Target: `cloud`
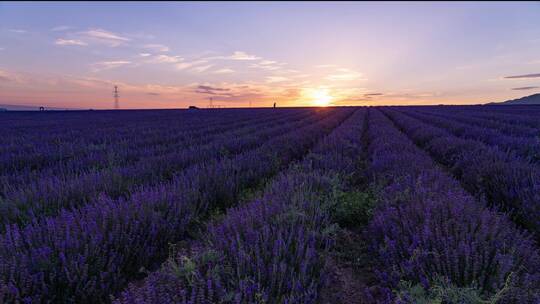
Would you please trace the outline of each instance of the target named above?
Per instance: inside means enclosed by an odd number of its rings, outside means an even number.
[[[319,68],[333,68],[337,67],[337,65],[331,64],[324,64],[320,65],[317,65],[314,67]]]
[[[227,88],[214,87],[207,85],[198,85],[194,91],[194,92],[202,94],[215,95],[226,95],[228,96],[227,92],[228,92],[231,90]]]
[[[212,67],[213,65],[211,64],[209,65],[202,66],[196,67],[195,66],[192,70],[200,73],[205,71]]]
[[[217,70],[212,73],[216,74],[225,74],[234,73],[235,71],[229,68],[224,68]]]
[[[196,60],[198,61],[188,62],[183,62],[176,64],[176,68],[179,70],[183,70],[201,64],[209,62],[206,60]]]
[[[373,100],[369,97],[355,96],[350,96],[352,97],[348,97],[342,98],[336,101],[337,103],[344,102],[368,102]]]
[[[267,77],[266,78],[266,82],[269,83],[274,83],[287,81],[291,80],[289,78],[281,76],[269,76]]]
[[[362,73],[357,72],[349,70],[349,69],[340,68],[340,69],[335,70],[340,73],[332,74],[327,76],[326,79],[332,81],[350,81],[359,79],[362,77]]]
[[[260,60],[263,58],[253,55],[247,54],[246,52],[240,51],[234,51],[232,55],[228,56],[212,56],[204,58],[204,59],[209,60],[232,60],[247,61]]]
[[[537,73],[533,74],[525,74],[523,75],[507,76],[503,78],[507,79],[521,79],[536,78],[540,78],[540,73]]]
[[[260,63],[256,64],[252,64],[248,67],[252,68],[256,68],[269,71],[273,71],[281,69],[281,68],[282,67],[271,64],[263,64]]]
[[[82,33],[86,34],[88,36],[100,39],[114,40],[119,41],[128,41],[131,39],[123,37],[122,37],[114,33],[105,30],[99,29],[94,29]]]
[[[92,29],[87,31],[82,32],[78,33],[89,39],[102,43],[106,44],[112,47],[115,47],[130,41],[130,39],[119,35],[115,33],[101,29]]]
[[[144,57],[148,57],[152,55],[153,54],[147,53],[139,53],[139,56]]]
[[[60,38],[55,41],[56,46],[57,45],[73,45],[84,46],[89,45],[85,42],[80,40],[72,39],[64,39]]]
[[[153,62],[164,63],[176,63],[184,60],[179,56],[157,55],[159,56],[155,56],[152,60]]]
[[[281,67],[288,64],[286,63],[280,63],[276,61],[268,60],[260,60],[259,62],[250,64],[249,67],[252,68],[256,68],[268,71],[279,71],[277,70],[283,71]]]
[[[9,29],[10,32],[22,34],[27,33],[27,31],[23,29]]]
[[[5,82],[12,81],[12,79],[11,75],[6,72],[7,71],[0,70],[0,80],[1,82]]]
[[[261,58],[254,55],[250,55],[245,52],[240,51],[236,51],[228,58],[235,60],[257,60],[261,59]]]
[[[525,87],[521,87],[513,88],[510,90],[528,90],[540,88],[540,87],[536,86],[527,86]]]
[[[21,77],[19,75],[3,70],[0,69],[0,82],[16,82],[20,83],[23,82]]]
[[[148,92],[145,94],[153,96],[157,96],[162,95],[160,93],[152,92]]]
[[[6,49],[2,47],[1,48],[0,46],[0,51],[2,51]]]
[[[295,74],[297,75],[292,75],[289,77],[296,78],[306,78],[311,76],[311,74]]]
[[[363,95],[366,97],[375,96],[381,96],[385,94],[381,93],[368,93]]]
[[[147,49],[151,49],[162,52],[168,52],[170,50],[169,47],[166,46],[161,44],[145,44],[143,47]]]
[[[262,65],[270,65],[278,63],[276,61],[266,60],[262,60],[257,64]]]
[[[96,72],[98,71],[112,69],[124,66],[129,64],[132,62],[128,61],[119,60],[117,61],[109,61],[99,62],[94,64],[94,71]]]
[[[69,26],[57,26],[53,28],[50,30],[56,32],[61,31],[65,31],[73,28]]]

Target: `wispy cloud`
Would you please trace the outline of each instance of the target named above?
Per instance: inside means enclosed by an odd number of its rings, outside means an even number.
[[[194,92],[202,94],[215,95],[223,95],[224,92],[227,92],[231,90],[227,88],[215,87],[207,85],[199,85],[195,88]]]
[[[232,69],[228,68],[221,68],[223,69],[219,69],[215,71],[212,72],[215,74],[227,74],[236,72]]]
[[[256,68],[268,71],[275,71],[281,69],[281,67],[273,65],[267,64],[269,65],[253,64],[252,64],[248,67],[252,68]]]
[[[131,64],[131,61],[117,60],[119,61],[107,61],[95,63],[93,66],[93,71],[97,72],[98,71],[107,70],[121,67],[126,65]]]
[[[381,93],[368,93],[363,95],[366,97],[375,96],[381,96],[385,94]]]
[[[0,81],[4,82],[11,81],[12,79],[11,75],[6,72],[7,71],[0,70]]]
[[[9,29],[10,32],[21,34],[27,33],[29,31],[22,29]]]
[[[153,54],[147,53],[139,53],[139,56],[144,57],[148,57],[152,55]]]
[[[162,63],[177,63],[184,60],[183,59],[183,58],[179,56],[178,56],[158,55],[156,57],[155,55],[152,59],[153,62]]]
[[[253,55],[245,53],[247,52],[240,51],[236,51],[231,55],[224,56],[222,55],[205,57],[204,59],[207,60],[229,60],[248,61],[260,60],[263,58]]]
[[[326,79],[332,81],[350,81],[354,80],[361,79],[362,75],[362,73],[343,68],[342,68],[335,70],[338,72],[327,76]]]
[[[61,31],[65,31],[73,28],[69,26],[57,26],[52,28],[51,27],[51,31],[57,32]]]
[[[273,83],[289,81],[290,79],[286,77],[280,76],[269,76],[267,77],[266,78],[266,82],[269,83]]]
[[[5,70],[0,69],[0,82],[22,82],[21,78],[19,75],[9,72]]]
[[[276,61],[266,60],[261,60],[259,63],[259,65],[270,65],[277,64],[277,62]]]
[[[267,71],[274,71],[283,70],[283,66],[288,64],[286,63],[280,63],[276,61],[268,60],[260,60],[259,62],[253,63],[248,66],[251,68],[255,68]]]
[[[214,65],[211,64],[209,65],[200,66],[192,68],[192,70],[196,72],[201,73],[209,69]]]
[[[121,36],[118,34],[108,31],[101,29],[92,29],[87,31],[81,32],[79,34],[88,39],[114,47],[119,46],[131,40],[126,37]]]
[[[536,78],[540,78],[540,73],[536,73],[532,74],[527,74],[521,75],[507,76],[503,78],[507,79],[521,79]]]
[[[152,92],[145,93],[148,95],[155,96],[159,96],[162,94],[154,92],[153,92]]]
[[[166,46],[161,44],[145,44],[143,47],[143,48],[150,49],[161,52],[168,52],[170,50],[169,47]]]
[[[372,101],[372,99],[368,97],[356,96],[348,96],[350,97],[345,97],[340,99],[336,101],[336,103],[347,102],[368,102]]]
[[[254,55],[247,54],[246,52],[240,51],[235,51],[230,57],[230,59],[237,60],[258,60],[262,58]]]
[[[521,87],[513,88],[510,90],[528,90],[540,88],[540,87],[536,86],[527,86],[525,87]]]
[[[337,67],[337,65],[331,64],[324,64],[320,65],[317,65],[314,67],[319,68],[333,68]]]
[[[196,66],[200,64],[203,64],[209,62],[206,60],[195,60],[197,61],[189,62],[181,62],[175,65],[178,70],[182,70],[190,68]]]
[[[80,40],[74,39],[64,39],[60,38],[55,41],[56,46],[57,45],[71,45],[84,46],[89,45],[85,42]]]
[[[95,38],[111,40],[122,41],[128,41],[131,39],[124,37],[120,36],[112,32],[107,31],[102,29],[93,29],[82,33]]]

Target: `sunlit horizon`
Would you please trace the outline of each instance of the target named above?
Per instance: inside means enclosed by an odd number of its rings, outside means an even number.
[[[31,3],[0,2],[0,105],[79,109],[110,109],[114,107],[113,88],[119,86],[119,109],[210,107],[256,107],[329,106],[475,104],[503,101],[540,92],[540,2],[449,3],[391,2],[384,3],[366,2],[216,2],[149,2],[73,3],[51,2]]]

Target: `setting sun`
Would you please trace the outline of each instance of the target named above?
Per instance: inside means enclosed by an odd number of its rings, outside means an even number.
[[[314,106],[318,106],[323,107],[328,106],[332,102],[333,98],[329,93],[328,89],[312,89],[307,95],[311,104]]]

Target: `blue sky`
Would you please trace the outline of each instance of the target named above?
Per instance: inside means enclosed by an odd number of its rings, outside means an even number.
[[[0,2],[0,104],[43,105],[52,107],[107,108],[112,106],[112,85],[119,85],[121,92],[121,107],[126,108],[165,108],[207,104],[209,96],[221,106],[269,106],[275,101],[282,105],[328,105],[437,104],[441,103],[468,104],[508,99],[540,92],[540,70],[540,2],[534,2],[447,2],[393,2],[375,3],[343,2],[158,2],[120,2],[116,3],[66,2],[32,3]],[[517,78],[504,77],[531,75]]]

